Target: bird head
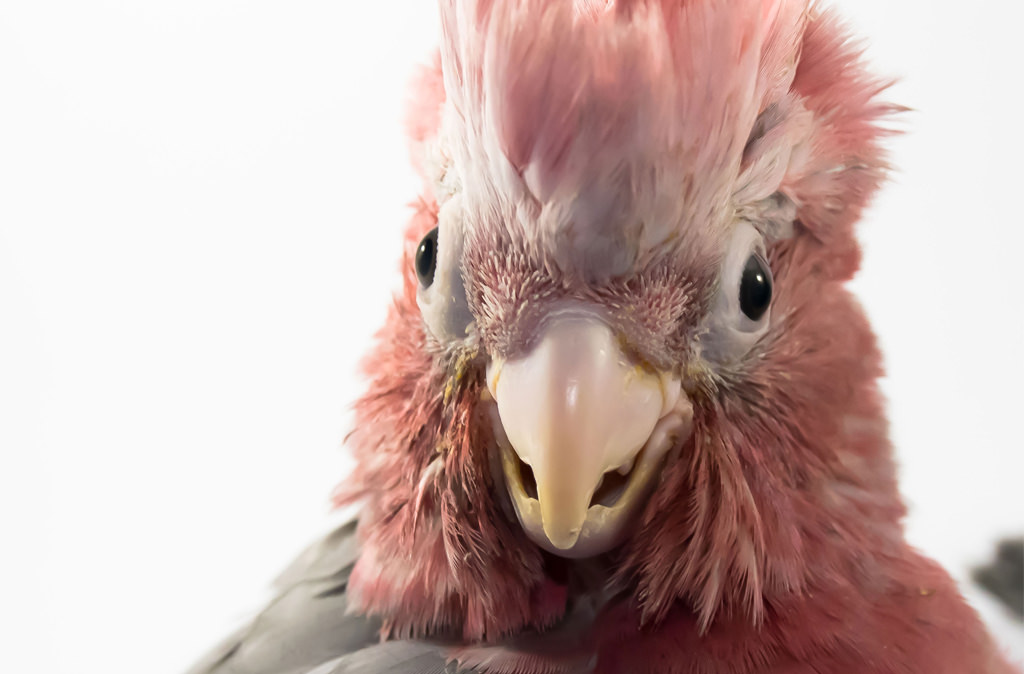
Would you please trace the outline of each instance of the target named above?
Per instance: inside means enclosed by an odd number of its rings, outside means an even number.
[[[657,620],[678,602],[690,607],[706,626],[720,610],[742,611],[756,621],[775,594],[806,589],[857,564],[848,550],[896,540],[900,513],[877,390],[878,356],[865,320],[843,285],[856,268],[859,253],[851,228],[883,174],[879,120],[892,109],[875,100],[882,86],[867,76],[835,20],[798,0],[442,0],[443,39],[438,58],[420,77],[411,118],[414,160],[426,185],[405,239],[404,287],[366,364],[371,388],[359,403],[351,443],[358,465],[338,500],[366,499],[360,526],[364,550],[352,578],[353,602],[399,632],[421,634],[454,629],[476,639],[552,623],[564,613],[574,567],[595,563],[606,571],[605,583],[630,595],[646,620]]]

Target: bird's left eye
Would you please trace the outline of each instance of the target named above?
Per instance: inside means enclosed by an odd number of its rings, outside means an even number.
[[[766,249],[763,237],[751,223],[744,221],[737,223],[727,244],[721,267],[716,298],[709,315],[706,330],[699,340],[704,358],[721,363],[733,362],[743,357],[766,334],[770,323],[774,285],[771,270],[767,262]]]
[[[741,312],[753,321],[759,321],[764,315],[770,306],[772,295],[772,278],[770,270],[767,264],[760,255],[755,253],[748,258],[742,273],[739,291],[739,301]]]
[[[433,282],[437,265],[437,252],[438,228],[435,227],[423,237],[417,249],[415,261],[415,266],[418,278],[422,287],[427,288],[431,286]]]

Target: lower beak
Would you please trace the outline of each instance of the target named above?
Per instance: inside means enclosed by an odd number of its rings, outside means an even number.
[[[562,556],[581,557],[600,553],[619,543],[628,521],[651,486],[661,460],[668,449],[690,433],[693,412],[677,378],[634,362],[622,352],[617,338],[605,322],[588,311],[561,313],[548,321],[534,349],[523,358],[493,362],[488,370],[488,387],[497,404],[496,432],[504,451],[503,464],[506,482],[522,526],[536,543]]]

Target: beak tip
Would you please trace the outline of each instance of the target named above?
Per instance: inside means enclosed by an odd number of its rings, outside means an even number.
[[[575,546],[581,535],[587,515],[587,508],[577,503],[566,502],[557,491],[553,491],[549,485],[543,485],[539,490],[541,528],[544,536],[554,547],[560,550],[569,550]]]
[[[548,527],[544,527],[544,532],[552,546],[560,550],[569,550],[573,548],[579,539],[581,532],[581,528],[560,531],[551,531]]]

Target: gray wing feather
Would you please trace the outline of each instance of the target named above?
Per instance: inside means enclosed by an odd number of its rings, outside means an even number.
[[[239,630],[213,648],[189,669],[186,674],[209,674],[213,672],[224,671],[215,669],[231,656],[245,637],[250,632],[250,626],[244,628]]]
[[[1009,539],[999,542],[995,560],[983,567],[975,568],[972,573],[974,581],[997,598],[1019,619],[1024,619],[1024,536],[1014,539]]]
[[[327,662],[378,644],[379,621],[349,614],[346,594],[348,578],[358,552],[355,537],[355,522],[350,522],[340,527],[305,551],[274,583],[281,593],[250,624],[214,649],[187,674],[308,674]]]
[[[311,674],[453,674],[458,670],[454,664],[446,664],[447,659],[441,646],[427,642],[405,641],[394,641],[374,645],[342,657],[308,673]]]
[[[356,520],[352,520],[340,526],[323,538],[311,545],[292,562],[278,577],[274,582],[274,587],[284,589],[302,581],[327,578],[338,574],[355,563],[358,557],[359,551],[356,535]]]

